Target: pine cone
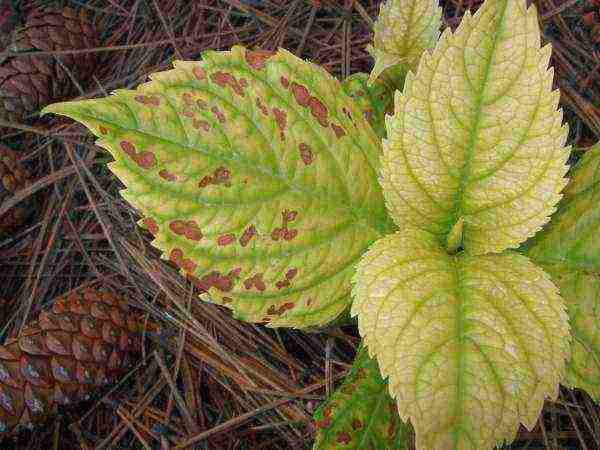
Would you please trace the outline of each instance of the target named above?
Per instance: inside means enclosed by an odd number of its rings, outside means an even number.
[[[137,344],[137,338],[134,333],[137,329],[136,317],[129,311],[124,301],[110,294],[87,289],[83,292],[73,293],[55,302],[50,311],[44,312],[17,338],[9,340],[0,349],[0,435],[14,431],[19,425],[30,426],[41,421],[59,404],[70,404],[89,397],[91,392],[114,381],[122,373],[129,363],[129,353]]]
[[[26,169],[19,163],[10,149],[0,144],[0,205],[17,191],[27,186],[30,182],[30,175]],[[9,210],[6,214],[0,216],[0,239],[5,235],[15,232],[24,222],[32,211],[32,200],[28,198]]]
[[[52,56],[9,56],[0,61],[0,120],[22,123],[25,118],[48,104],[78,95],[79,91],[71,78],[71,75],[84,90],[91,83],[93,72],[96,68],[98,57],[94,52],[74,55],[58,55],[62,65]],[[24,27],[16,32],[12,42],[6,49],[17,52],[42,51],[56,51],[91,48],[99,46],[100,42],[99,34],[92,26],[83,7],[79,12],[67,7],[61,10],[35,11],[30,14]]]

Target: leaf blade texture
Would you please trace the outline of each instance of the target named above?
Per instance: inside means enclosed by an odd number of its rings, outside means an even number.
[[[410,428],[399,420],[394,400],[389,395],[387,384],[381,377],[376,360],[369,357],[366,349],[360,348],[349,375],[345,378],[343,384],[315,411],[315,419],[318,430],[313,450],[343,449],[352,450],[370,449],[375,450],[408,450]]]
[[[584,270],[600,273],[600,145],[597,145],[587,150],[578,163],[570,171],[570,180],[563,192],[564,196],[547,226],[528,243],[527,255],[538,263],[551,264],[561,264],[571,269]]]
[[[251,52],[237,46],[226,52],[205,52],[202,61],[177,61],[173,70],[152,74],[151,81],[132,91],[120,90],[105,98],[52,105],[44,110],[69,116],[87,125],[116,160],[109,168],[128,186],[121,195],[145,214],[145,222],[155,236],[154,244],[206,293],[203,298],[232,308],[237,318],[277,326],[304,327],[323,324],[336,317],[348,304],[353,263],[377,236],[394,226],[388,218],[376,177],[380,142],[349,97],[342,93],[340,83],[320,67],[298,59],[289,52]]]
[[[464,252],[454,256],[448,255],[433,235],[422,230],[408,227],[375,242],[361,260],[354,279],[352,314],[358,317],[359,330],[371,356],[376,356],[383,378],[389,377],[390,393],[395,397],[401,420],[410,421],[415,430],[417,450],[470,450],[489,448],[515,438],[519,422],[532,429],[538,418],[545,397],[556,398],[569,350],[569,326],[564,304],[548,275],[523,256],[515,252],[478,256],[469,255]]]
[[[415,70],[422,54],[436,45],[441,24],[442,9],[436,0],[390,0],[381,4],[379,16],[373,28],[374,33],[373,44],[368,45],[366,49],[376,61],[369,77],[369,83],[372,83],[386,71],[395,66],[401,66],[404,73],[410,70]]]
[[[383,143],[381,183],[389,210],[399,228],[409,224],[436,234],[443,242],[452,228],[460,219],[464,219],[463,246],[471,254],[483,254],[515,247],[540,229],[555,209],[555,205],[566,182],[563,177],[567,169],[568,148],[563,148],[567,134],[567,126],[561,126],[561,112],[557,111],[559,91],[551,91],[553,71],[547,69],[551,50],[550,45],[540,49],[539,27],[534,7],[526,9],[525,2],[518,0],[486,1],[474,16],[467,12],[455,34],[445,30],[432,54],[424,53],[416,74],[408,73],[403,94],[396,91],[394,116],[386,118],[388,137]]]
[[[596,402],[600,402],[600,326],[600,273],[588,272],[581,270],[570,270],[565,265],[542,266],[552,277],[553,282],[559,287],[561,296],[565,299],[567,305],[572,336],[571,357],[567,363],[566,380],[567,387],[584,389]]]

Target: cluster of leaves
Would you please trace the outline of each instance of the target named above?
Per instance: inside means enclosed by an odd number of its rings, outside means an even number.
[[[597,199],[598,149],[590,150],[571,174],[573,179],[557,209],[567,178],[567,127],[562,125],[557,91],[552,91],[552,70],[548,70],[551,46],[541,47],[536,11],[522,0],[488,0],[475,15],[466,14],[456,32],[438,33],[441,11],[434,0],[389,0],[382,8],[370,51],[376,62],[372,74],[357,74],[341,83],[321,68],[285,52],[253,52],[237,46],[226,52],[205,52],[201,61],[175,61],[173,70],[153,74],[150,81],[133,90],[118,90],[106,98],[54,104],[43,110],[75,118],[89,128],[116,160],[109,167],[126,185],[121,195],[145,214],[144,224],[155,237],[153,243],[203,291],[202,299],[230,307],[238,318],[274,326],[315,327],[332,321],[351,304],[366,350],[360,353],[352,376],[317,414],[320,429],[315,449],[367,444],[374,448],[404,448],[405,425],[398,420],[398,433],[388,433],[392,412],[374,404],[374,422],[365,427],[366,409],[357,408],[359,395],[366,404],[395,401],[400,418],[413,424],[416,449],[485,449],[514,439],[519,422],[532,429],[546,397],[555,398],[561,381],[584,388],[598,399],[599,371],[598,303],[600,250],[597,235],[600,219]],[[550,225],[532,239],[556,210]]]

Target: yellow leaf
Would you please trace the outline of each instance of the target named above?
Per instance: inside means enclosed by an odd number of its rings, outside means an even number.
[[[569,350],[569,326],[564,304],[548,275],[522,255],[509,251],[502,254],[475,256],[463,252],[450,256],[432,234],[408,226],[401,231],[378,240],[361,259],[354,278],[352,315],[358,316],[359,330],[371,355],[376,356],[383,377],[389,377],[390,393],[395,397],[402,420],[410,420],[415,430],[417,450],[483,450],[514,439],[520,422],[530,429],[534,426],[546,397],[556,398]]]
[[[432,54],[424,53],[417,74],[408,73],[403,94],[396,91],[394,117],[386,117],[388,139],[384,140],[381,181],[389,211],[399,228],[409,224],[436,234],[443,243],[456,222],[463,217],[463,246],[470,254],[482,254],[516,247],[539,230],[553,212],[565,182],[566,162],[569,152],[564,146],[568,129],[561,125],[562,115],[557,109],[560,92],[551,90],[553,71],[548,69],[551,46],[540,48],[539,25],[534,7],[526,9],[524,0],[486,1],[474,16],[466,13],[455,35],[445,30]]]

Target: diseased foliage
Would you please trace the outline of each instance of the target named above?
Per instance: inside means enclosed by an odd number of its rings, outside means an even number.
[[[366,349],[360,349],[349,374],[343,383],[327,401],[321,405],[315,414],[315,422],[318,430],[314,450],[342,449],[347,450],[409,450],[407,445],[409,430],[408,426],[399,421],[394,400],[390,397],[387,384],[382,378],[376,361],[369,357]]]
[[[208,292],[207,299],[232,308],[239,319],[268,323],[272,326],[308,327],[330,322],[348,306],[353,265],[372,241],[394,228],[385,211],[382,193],[376,182],[380,142],[350,97],[341,92],[341,84],[323,69],[299,59],[283,49],[274,54],[251,52],[236,46],[229,52],[206,52],[201,62],[174,62],[175,69],[153,74],[150,81],[133,91],[119,90],[106,98],[54,104],[44,110],[67,115],[84,123],[101,139],[97,142],[115,156],[110,168],[127,187],[121,195],[145,214],[145,222],[156,239],[152,242],[202,289]]]

